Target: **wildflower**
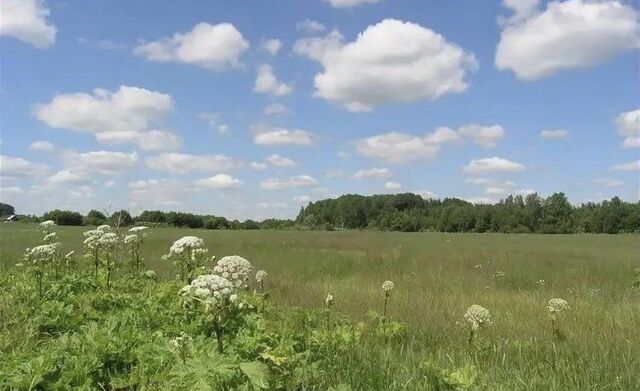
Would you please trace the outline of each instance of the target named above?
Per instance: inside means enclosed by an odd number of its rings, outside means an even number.
[[[561,298],[551,298],[548,303],[547,308],[549,316],[554,321],[560,313],[570,308],[570,307],[567,301]]]
[[[43,232],[48,233],[56,226],[56,223],[52,220],[46,220],[48,221],[41,222],[39,225]]]
[[[170,254],[179,255],[186,251],[191,251],[195,249],[200,249],[205,248],[205,244],[203,239],[193,236],[186,236],[175,241],[170,248]]]
[[[138,235],[134,234],[128,234],[124,239],[124,243],[128,245],[133,246],[139,244],[141,241],[140,237]]]
[[[176,350],[180,351],[184,349],[191,340],[190,336],[183,332],[181,332],[181,335],[174,338],[170,340],[170,345]]]
[[[151,280],[156,280],[157,278],[156,272],[152,270],[146,270],[143,274],[144,277]]]
[[[44,236],[43,241],[45,243],[52,243],[56,241],[57,239],[57,233],[55,232],[50,232]]]
[[[473,269],[480,270],[484,269],[484,265],[482,264],[477,264],[473,267],[475,268]]]
[[[98,240],[98,243],[101,247],[110,248],[114,246],[118,243],[118,237],[115,233],[111,232],[106,232],[108,233],[104,233]]]
[[[129,229],[129,232],[139,232],[147,229],[149,227],[143,226],[137,226],[135,227],[131,227],[133,228]]]
[[[544,286],[545,285],[545,281],[544,279],[540,279],[535,283],[541,286]]]
[[[505,275],[504,271],[498,270],[493,274],[494,279],[495,278],[504,277]]]
[[[232,293],[234,288],[232,283],[228,280],[217,275],[211,274],[197,276],[190,284],[183,287],[180,291],[180,295],[184,297],[190,297],[206,304],[208,309],[224,306]]]
[[[386,280],[382,285],[382,288],[385,293],[386,296],[390,295],[391,292],[394,288],[394,283],[391,281]]]
[[[96,230],[102,233],[103,233],[111,232],[111,227],[108,225],[101,225],[97,227]]]
[[[60,243],[54,243],[52,244],[48,244],[37,246],[33,248],[27,250],[27,257],[33,261],[33,263],[39,263],[43,261],[47,261],[56,255],[56,253],[61,245]]]
[[[256,272],[255,278],[258,283],[262,283],[268,276],[268,274],[267,272],[263,270],[260,270]]]
[[[218,260],[216,267],[214,267],[214,272],[223,277],[228,279],[238,288],[247,286],[246,281],[248,281],[252,269],[252,265],[248,260],[236,255],[226,256]]]
[[[332,306],[334,303],[334,298],[333,294],[329,292],[326,297],[325,300],[325,305],[328,307]]]
[[[479,305],[474,304],[467,309],[464,316],[464,319],[467,323],[471,331],[474,332],[483,327],[492,324],[490,314],[488,310],[483,307]]]

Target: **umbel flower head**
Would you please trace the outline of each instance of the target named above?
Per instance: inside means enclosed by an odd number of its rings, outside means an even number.
[[[329,292],[327,295],[325,299],[325,303],[327,307],[329,307],[333,305],[335,300],[333,294]]]
[[[395,287],[393,282],[388,280],[386,281],[384,281],[382,285],[382,288],[385,293],[385,295],[389,296],[394,288]]]
[[[37,246],[26,250],[25,258],[30,261],[35,265],[39,265],[46,262],[50,261],[56,255],[58,250],[61,246],[61,243],[56,243],[48,244]]]
[[[43,239],[43,242],[48,244],[53,243],[57,240],[57,233],[55,232],[51,232],[47,234],[46,234]]]
[[[46,220],[48,221],[41,222],[39,225],[40,228],[45,234],[51,232],[52,230],[56,225],[56,223],[52,220]]]
[[[228,280],[220,276],[213,274],[207,274],[196,277],[190,284],[183,287],[180,291],[180,296],[193,298],[204,303],[210,308],[220,307],[226,304],[234,289],[233,284]]]
[[[175,241],[170,248],[170,254],[176,255],[180,255],[189,250],[202,249],[206,248],[205,244],[203,239],[193,236],[185,236]]]
[[[124,243],[130,246],[134,246],[139,244],[140,242],[141,244],[141,239],[138,235],[134,234],[128,234],[124,239]]]
[[[264,281],[268,277],[268,273],[267,272],[263,270],[260,270],[256,272],[255,278],[258,283],[260,283]]]
[[[252,265],[248,260],[236,255],[226,256],[218,260],[217,264],[214,268],[215,273],[231,281],[237,288],[246,287],[249,276],[252,270]]]
[[[145,226],[137,226],[135,227],[131,227],[133,228],[129,229],[129,232],[139,232],[147,229],[147,227]]]
[[[98,240],[99,246],[105,248],[111,248],[118,244],[118,237],[115,233],[111,232],[105,232]]]
[[[551,298],[548,303],[547,308],[549,315],[552,320],[555,320],[560,313],[570,308],[570,307],[567,301],[561,298]]]
[[[476,331],[482,327],[492,324],[490,314],[488,310],[483,307],[479,305],[474,304],[467,309],[464,316],[464,320],[472,331]]]

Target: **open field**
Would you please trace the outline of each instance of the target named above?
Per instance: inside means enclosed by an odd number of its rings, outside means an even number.
[[[419,365],[430,360],[442,368],[456,369],[472,364],[481,374],[475,389],[631,390],[640,388],[640,296],[632,288],[634,269],[639,266],[639,241],[636,235],[532,235],[341,232],[252,231],[216,231],[163,228],[150,230],[142,249],[146,264],[164,279],[171,279],[176,270],[161,260],[173,241],[187,234],[204,238],[210,254],[219,256],[238,254],[252,261],[255,268],[269,271],[268,289],[271,293],[271,302],[284,306],[321,307],[327,292],[333,292],[336,300],[332,310],[346,319],[365,322],[368,310],[381,310],[383,295],[380,286],[385,279],[395,281],[395,289],[389,303],[390,319],[407,323],[407,337],[400,342],[369,350],[365,342],[331,378],[359,389],[425,389]],[[19,224],[0,224],[0,260],[6,267],[18,262],[25,247],[38,245],[42,236],[36,226]],[[466,307],[477,303],[490,311],[493,325],[480,331],[478,343],[483,348],[470,354],[467,344],[468,332],[460,325]],[[559,322],[564,337],[560,340],[553,335],[546,309],[547,300],[556,297],[565,298],[571,306]],[[82,252],[82,227],[57,227],[64,253],[71,250]]]

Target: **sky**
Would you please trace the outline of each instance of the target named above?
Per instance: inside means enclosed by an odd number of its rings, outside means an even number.
[[[24,214],[39,214],[55,208],[80,211],[129,209],[134,215],[143,210],[174,210],[239,218],[293,217],[311,201],[347,194],[419,193],[426,198],[456,197],[479,203],[494,203],[510,194],[565,192],[573,204],[619,196],[626,201],[638,201],[640,165],[639,36],[637,3],[623,0],[482,0],[278,0],[250,1],[0,0],[0,200]]]

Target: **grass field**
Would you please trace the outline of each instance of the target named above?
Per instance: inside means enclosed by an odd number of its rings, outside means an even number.
[[[384,389],[421,389],[417,380],[420,363],[429,360],[449,368],[459,368],[470,363],[481,370],[482,378],[477,389],[629,390],[640,389],[640,295],[632,289],[635,268],[640,266],[639,237],[628,235],[524,235],[354,232],[222,231],[160,228],[150,230],[142,251],[147,266],[167,280],[176,272],[160,259],[173,241],[185,235],[195,235],[204,239],[210,253],[219,256],[238,254],[252,261],[256,269],[268,270],[271,300],[279,305],[320,308],[327,292],[333,292],[336,299],[334,311],[354,321],[365,320],[368,309],[382,310],[381,282],[393,280],[396,287],[389,302],[390,319],[407,323],[408,337],[402,343],[384,350],[385,358],[369,368],[366,351],[351,363],[359,369],[335,375],[343,379],[368,373],[365,368],[391,380]],[[6,267],[18,262],[25,247],[37,245],[43,236],[34,225],[4,224],[0,226],[0,261]],[[459,324],[465,311],[472,304],[479,304],[491,312],[493,325],[481,331],[482,350],[470,356],[467,347],[467,332]],[[554,338],[546,310],[547,301],[555,296],[566,299],[571,307],[562,317],[560,324],[565,340]],[[59,226],[58,233],[66,251],[82,252],[82,232],[87,228]],[[366,389],[352,381],[355,389]]]

